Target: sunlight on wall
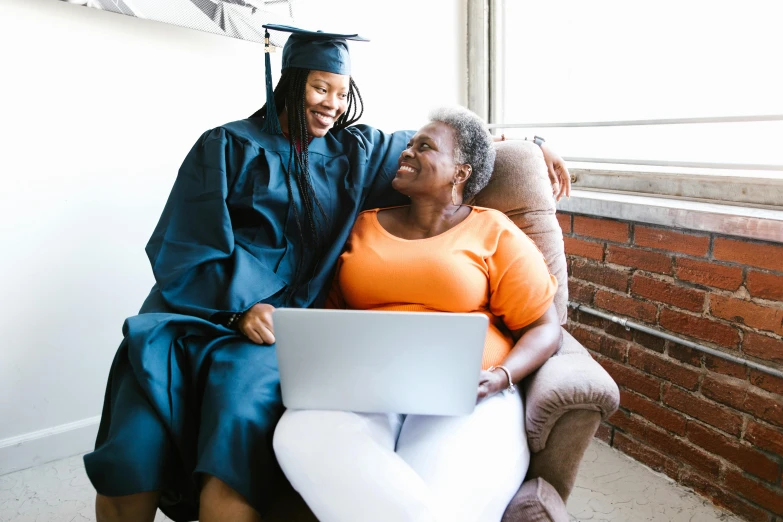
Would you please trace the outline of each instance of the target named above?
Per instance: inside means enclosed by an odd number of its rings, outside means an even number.
[[[154,281],[143,249],[156,223],[183,158],[202,132],[220,124],[248,116],[263,104],[263,55],[259,44],[51,0],[7,0],[0,3],[0,45],[4,50],[4,85],[0,99],[3,188],[0,192],[0,286],[4,295],[0,310],[0,444],[3,439],[99,415],[110,364],[121,338],[123,320],[137,311]],[[464,101],[465,2],[401,0],[383,17],[373,17],[366,1],[297,1],[302,23],[326,30],[353,30],[373,40],[369,44],[353,45],[355,76],[365,99],[366,111],[361,121],[389,131],[419,127],[431,106]],[[418,41],[439,51],[435,57],[416,56],[401,46],[401,32],[421,35]],[[273,55],[274,71],[279,72],[280,52]]]

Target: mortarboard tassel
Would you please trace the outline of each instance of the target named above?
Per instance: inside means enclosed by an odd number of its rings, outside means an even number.
[[[264,51],[265,57],[265,70],[266,92],[266,113],[263,130],[270,134],[282,134],[282,133],[275,103],[272,80],[270,53],[274,51],[274,48],[270,46],[270,36],[268,31],[265,31],[265,47]]]

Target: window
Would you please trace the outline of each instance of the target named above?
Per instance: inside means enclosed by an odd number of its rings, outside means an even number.
[[[486,6],[487,47],[493,65],[488,68],[487,107],[490,122],[507,125],[501,130],[508,136],[544,135],[567,160],[578,189],[661,195],[676,198],[781,209],[783,203],[783,68],[780,64],[783,34],[779,27],[783,6],[771,1],[753,0],[744,3],[705,0],[644,2],[556,0],[545,2],[530,0],[470,0]],[[468,35],[472,45],[478,43],[475,24]]]

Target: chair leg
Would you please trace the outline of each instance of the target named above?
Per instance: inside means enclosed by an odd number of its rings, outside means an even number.
[[[557,490],[564,502],[566,502],[574,485],[581,460],[599,426],[601,417],[599,412],[588,410],[572,410],[562,415],[553,427],[547,440],[546,446],[542,451],[532,454],[529,469],[525,480],[540,477],[547,481]]]

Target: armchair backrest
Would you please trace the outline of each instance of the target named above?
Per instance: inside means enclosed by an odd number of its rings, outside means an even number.
[[[474,197],[471,203],[478,206],[493,208],[503,212],[529,237],[533,240],[546,259],[550,273],[556,277],[559,287],[554,301],[562,325],[566,323],[568,294],[567,279],[567,270],[562,230],[555,215],[556,205],[542,152],[538,146],[529,141],[517,140],[510,140],[496,143],[497,154],[492,178],[484,189]]]

